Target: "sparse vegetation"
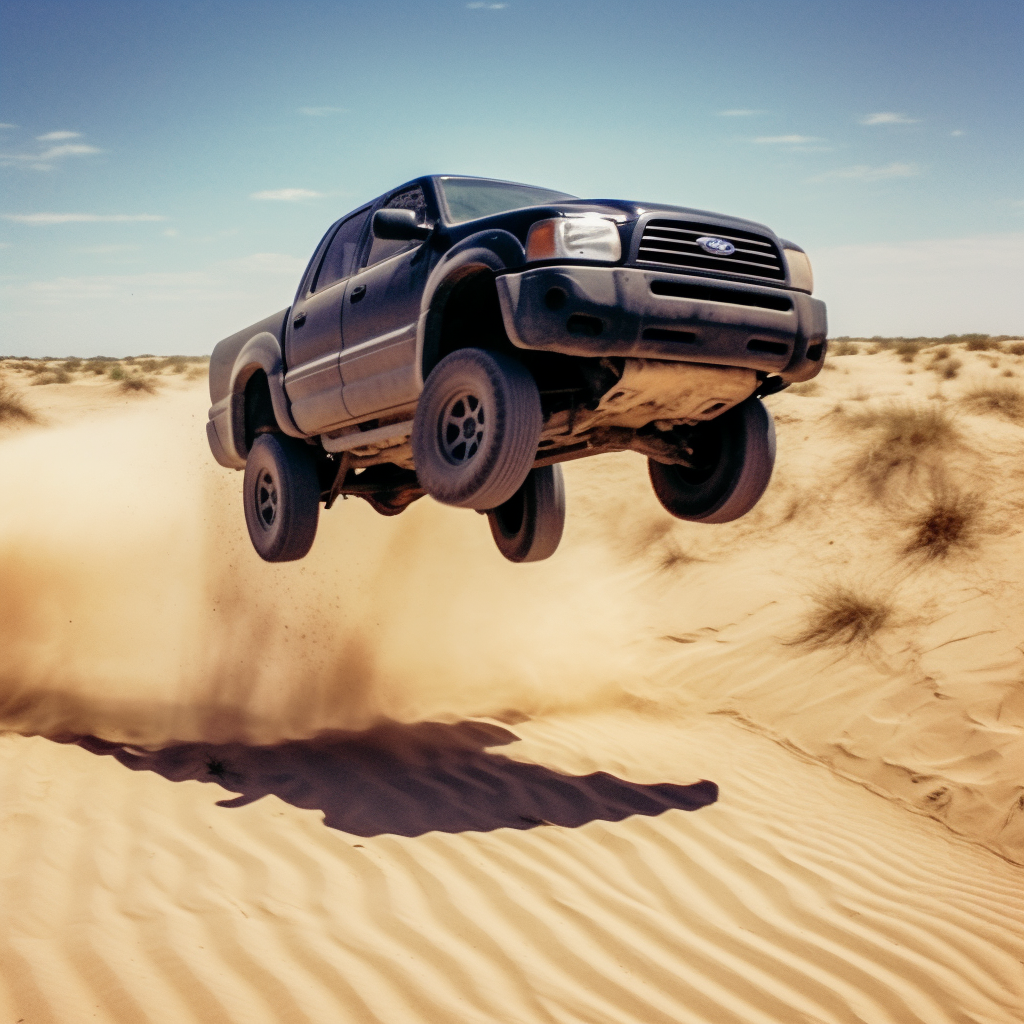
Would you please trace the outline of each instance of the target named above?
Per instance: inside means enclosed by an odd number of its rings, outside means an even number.
[[[939,487],[933,493],[927,507],[910,521],[912,536],[905,549],[907,554],[919,554],[930,560],[946,558],[954,549],[973,547],[979,519],[983,509],[983,502],[977,495],[954,490],[947,487]]]
[[[110,378],[114,381],[124,381],[127,375],[123,366],[118,363],[114,363],[107,371]]]
[[[836,341],[829,344],[829,354],[835,356],[857,355],[860,350],[858,345],[849,341]]]
[[[1015,385],[998,382],[975,386],[963,396],[963,404],[968,411],[980,414],[1000,415],[1014,422],[1024,419],[1024,393]]]
[[[53,370],[45,370],[37,374],[32,382],[33,386],[34,385],[67,384],[71,382],[71,377],[64,368],[59,367]]]
[[[841,336],[831,339],[830,348],[834,351],[835,345],[860,342],[871,343],[872,348],[867,351],[873,353],[889,350],[906,343],[913,343],[921,348],[942,345],[964,344],[969,351],[981,351],[989,349],[1000,349],[1003,342],[1009,341],[1018,342],[1018,337],[1005,335],[995,336],[976,333],[959,335],[948,335],[941,337],[932,337],[922,336],[911,338],[900,336],[892,337],[874,336],[870,338]]]
[[[830,646],[863,646],[891,619],[892,608],[886,600],[843,584],[835,584],[814,595],[815,608],[810,615],[803,631],[791,640],[790,644],[819,648]]]
[[[813,380],[808,382],[793,385],[787,390],[792,394],[804,397],[810,397],[819,394],[821,390],[821,384],[817,381]]]
[[[153,394],[157,390],[155,382],[148,377],[140,374],[134,374],[132,375],[125,375],[120,382],[120,390],[129,393],[144,393]]]
[[[896,472],[912,473],[928,450],[940,450],[957,442],[960,435],[951,415],[937,403],[921,406],[898,403],[892,403],[881,407],[869,407],[852,413],[842,412],[845,421],[852,426],[871,431],[875,434],[870,443],[856,460],[854,466],[855,472],[864,478],[873,493],[878,496]]]
[[[1024,341],[1019,341],[1009,344],[1006,351],[1016,356],[1024,356]]]
[[[903,362],[910,363],[914,361],[921,348],[924,347],[924,342],[917,340],[899,340],[893,345],[894,350],[900,357]]]
[[[1005,338],[994,338],[985,334],[969,334],[961,337],[968,351],[984,351],[1001,348],[1000,343]]]
[[[19,420],[23,422],[34,422],[36,417],[26,405],[19,394],[11,389],[8,383],[0,376],[0,422]]]
[[[68,373],[72,373],[81,369],[82,365],[82,360],[76,357],[71,357],[63,361],[62,368]]]

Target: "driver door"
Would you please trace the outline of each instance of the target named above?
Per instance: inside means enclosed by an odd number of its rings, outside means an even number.
[[[353,269],[370,212],[368,207],[346,218],[337,229],[316,270],[308,282],[305,293],[297,299],[290,313],[287,328],[288,369],[285,384],[296,424],[307,433],[318,433],[351,418],[344,403],[339,359],[342,346],[342,321],[347,283]]]

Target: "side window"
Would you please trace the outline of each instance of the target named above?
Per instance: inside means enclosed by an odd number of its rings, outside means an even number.
[[[387,209],[410,209],[416,212],[418,223],[424,223],[427,218],[426,198],[422,187],[416,186],[393,195],[382,208]],[[416,242],[374,238],[366,266],[369,266],[421,244]]]
[[[334,283],[349,276],[353,271],[361,234],[369,214],[369,207],[351,216],[341,224],[323,258],[311,291],[320,291]]]

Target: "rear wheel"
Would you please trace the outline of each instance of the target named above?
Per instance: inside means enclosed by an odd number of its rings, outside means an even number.
[[[494,542],[506,559],[517,563],[539,561],[550,557],[558,547],[563,531],[565,516],[565,494],[561,466],[555,465],[531,470],[524,483],[508,501],[487,513]]]
[[[412,435],[413,456],[419,483],[435,500],[453,506],[483,510],[493,509],[509,500],[522,485],[533,464],[542,427],[542,414],[538,388],[531,374],[518,361],[506,355],[468,347],[451,353],[439,362],[428,377],[417,406]]]
[[[269,562],[282,562],[300,559],[308,553],[314,541],[318,524],[320,489],[314,458],[309,446],[298,440],[284,435],[265,433],[256,437],[246,463],[243,486],[244,511],[250,539],[260,557]]]
[[[751,510],[763,494],[771,478],[776,450],[774,425],[771,415],[759,399],[751,397],[718,418],[698,427],[693,436],[694,467],[662,464],[649,459],[649,473],[656,496],[667,512],[680,519],[705,523],[725,523],[739,518]]]

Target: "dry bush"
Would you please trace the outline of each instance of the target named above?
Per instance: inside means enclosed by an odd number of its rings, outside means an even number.
[[[821,390],[820,382],[814,380],[794,385],[787,389],[790,393],[804,397],[816,396]]]
[[[1014,342],[1008,346],[1007,351],[1016,356],[1024,356],[1024,342]]]
[[[189,381],[194,381],[207,378],[208,374],[208,367],[204,365],[202,366],[194,366],[187,372],[186,379]]]
[[[26,422],[34,422],[36,417],[25,404],[20,395],[11,389],[4,379],[0,377],[0,422],[19,420]]]
[[[125,380],[127,375],[123,366],[119,363],[115,363],[109,367],[107,371],[110,378],[115,381],[121,381]]]
[[[156,392],[156,384],[148,377],[140,375],[133,375],[131,376],[125,376],[120,383],[120,390],[127,393],[145,393],[152,394]]]
[[[71,377],[63,368],[59,367],[57,369],[44,371],[36,375],[31,384],[35,385],[66,384],[71,383]]]
[[[140,370],[144,373],[152,373],[156,372],[161,368],[161,364],[155,359],[151,358],[141,359],[138,365]]]
[[[929,364],[928,369],[934,372],[942,379],[949,380],[956,378],[962,368],[962,361],[958,359],[948,357],[948,352],[946,357],[937,357]]]
[[[1024,392],[1014,385],[1001,383],[982,384],[973,388],[964,395],[962,401],[968,411],[979,414],[999,415],[1016,422],[1024,419]]]
[[[64,360],[62,364],[63,370],[69,373],[75,372],[81,369],[82,365],[82,359],[75,357],[71,357]]]
[[[959,440],[960,434],[951,415],[940,406],[932,404],[924,406],[896,403],[879,407],[871,407],[852,413],[843,413],[844,420],[852,426],[871,431],[874,435],[869,444],[855,460],[854,471],[865,480],[873,494],[879,495],[896,472],[914,473],[923,455],[954,445]]]
[[[984,334],[968,334],[960,337],[968,351],[985,351],[994,349],[998,350],[1001,348],[1000,339]]]
[[[860,351],[859,346],[852,342],[843,340],[839,340],[831,343],[829,347],[829,354],[835,356],[857,355]]]
[[[803,631],[791,640],[789,644],[820,648],[831,646],[863,646],[891,619],[892,606],[885,600],[843,584],[834,584],[813,596],[815,607],[808,619]]]
[[[912,531],[911,539],[905,548],[906,554],[918,554],[930,560],[946,558],[954,549],[973,548],[984,504],[979,496],[945,487],[938,487],[933,491],[928,505],[918,514],[911,518],[909,525]]]
[[[907,340],[901,340],[895,344],[894,349],[903,362],[910,363],[914,361],[917,355],[923,346],[923,342]]]
[[[948,346],[942,346],[936,349],[935,349],[932,355],[933,362],[937,362],[949,358],[950,354],[950,350]]]

